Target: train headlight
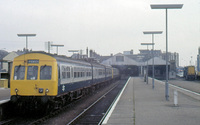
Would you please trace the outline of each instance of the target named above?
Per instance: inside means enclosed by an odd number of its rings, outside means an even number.
[[[47,93],[50,91],[47,89],[44,91]]]
[[[15,92],[17,93],[19,91],[16,87]]]

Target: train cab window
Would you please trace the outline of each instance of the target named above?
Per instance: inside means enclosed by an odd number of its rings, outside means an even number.
[[[27,80],[37,80],[38,72],[38,66],[28,66],[27,76]]]
[[[24,80],[25,72],[25,66],[24,66],[18,65],[20,66],[15,66],[14,73],[14,80]]]
[[[40,79],[43,80],[51,80],[52,68],[53,67],[49,66],[43,65],[45,66],[41,66],[40,69]]]

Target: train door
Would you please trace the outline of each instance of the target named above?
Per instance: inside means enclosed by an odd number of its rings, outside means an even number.
[[[61,74],[60,69],[60,65],[57,65],[58,75],[58,85],[62,84],[61,83]]]

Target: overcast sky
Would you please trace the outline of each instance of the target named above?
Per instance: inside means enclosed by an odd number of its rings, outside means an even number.
[[[192,57],[192,64],[195,64],[199,45],[200,47],[200,0],[0,0],[0,49],[11,51],[21,50],[26,46],[25,42],[25,38],[16,36],[20,33],[33,33],[37,34],[36,37],[29,37],[28,42],[28,48],[34,50],[45,50],[45,42],[50,41],[56,44],[64,44],[64,47],[59,49],[59,54],[68,55],[72,55],[67,50],[78,50],[83,49],[85,54],[86,47],[94,50],[101,55],[106,55],[115,54],[133,49],[135,54],[139,53],[139,49],[146,49],[146,47],[139,45],[143,42],[151,42],[151,35],[144,35],[142,31],[163,31],[163,34],[159,35],[155,35],[155,49],[165,51],[166,44],[165,37],[165,10],[150,9],[150,4],[184,4],[182,9],[170,10],[168,12],[168,31],[169,51],[179,53],[180,57],[180,65],[189,65]],[[56,48],[51,51],[55,52]]]

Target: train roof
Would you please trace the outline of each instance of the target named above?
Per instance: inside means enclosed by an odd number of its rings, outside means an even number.
[[[58,61],[66,62],[79,64],[86,65],[91,65],[100,67],[104,67],[111,68],[112,66],[105,65],[95,62],[89,62],[85,60],[75,59],[73,59],[64,55],[60,55],[47,53],[43,51],[31,51],[33,52],[29,52],[25,54],[37,53],[46,55],[50,56],[54,58]]]
[[[60,55],[47,53],[43,51],[31,51],[33,52],[29,52],[25,54],[30,54],[34,53],[47,55],[52,57],[56,59],[56,60],[62,62],[75,63],[78,64],[76,63],[80,64],[87,65],[92,65],[90,63],[86,62],[87,61],[73,59],[63,55]]]

